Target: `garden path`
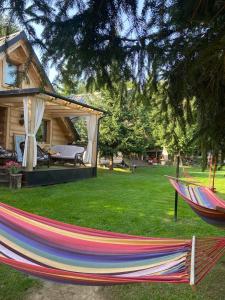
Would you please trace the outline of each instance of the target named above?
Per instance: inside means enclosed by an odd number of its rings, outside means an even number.
[[[92,286],[71,285],[55,283],[47,281],[43,281],[43,285],[41,287],[32,289],[29,293],[26,298],[26,300],[107,300],[104,296],[100,291],[100,287]]]

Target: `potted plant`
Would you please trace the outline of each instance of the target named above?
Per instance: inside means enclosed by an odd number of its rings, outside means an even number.
[[[10,188],[15,189],[20,189],[22,184],[22,172],[21,174],[22,169],[21,164],[18,163],[14,161],[8,161],[5,166],[9,171],[9,176],[10,180],[9,182]]]

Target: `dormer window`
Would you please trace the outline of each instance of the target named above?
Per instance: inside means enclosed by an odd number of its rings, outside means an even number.
[[[5,62],[4,75],[4,84],[12,86],[17,86],[18,84],[18,65],[13,64],[8,62]]]

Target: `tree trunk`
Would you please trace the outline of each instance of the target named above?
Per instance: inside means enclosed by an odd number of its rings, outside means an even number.
[[[218,168],[218,170],[222,170],[223,166],[224,166],[225,152],[224,150],[221,150],[220,155],[220,164]]]
[[[110,155],[109,164],[109,170],[112,171],[113,169],[113,155]]]
[[[212,160],[212,178],[211,189],[214,193],[216,191],[215,186],[215,180],[217,168],[218,158],[218,152],[214,152]]]
[[[202,172],[204,172],[207,168],[207,151],[204,149],[202,149]]]
[[[176,166],[177,157],[178,156],[174,154],[173,159],[173,166]]]
[[[177,165],[178,155],[179,157],[179,161],[180,159],[180,152],[176,153],[178,154],[174,154],[173,159],[173,166],[177,166]]]

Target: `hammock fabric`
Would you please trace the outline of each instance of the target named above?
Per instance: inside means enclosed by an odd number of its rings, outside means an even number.
[[[186,283],[197,284],[209,271],[216,262],[225,252],[225,238],[213,238],[192,240],[186,239],[149,238],[109,232],[75,226],[52,220],[19,210],[0,202],[0,262],[8,265],[20,271],[46,279],[66,283],[93,285],[105,285],[148,282]]]
[[[202,219],[208,223],[216,226],[225,228],[225,202],[218,197],[207,187],[199,186],[193,183],[180,180],[169,177],[169,181],[178,193]]]

